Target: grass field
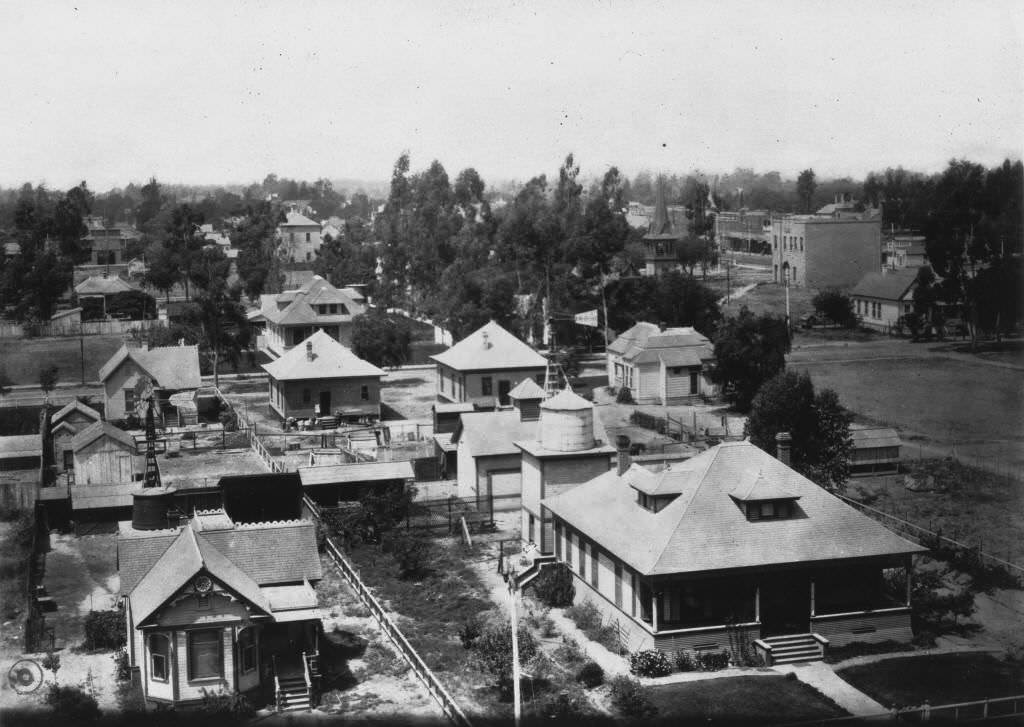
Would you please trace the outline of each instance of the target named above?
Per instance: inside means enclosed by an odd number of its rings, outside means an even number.
[[[900,707],[921,705],[927,699],[932,705],[956,703],[1016,695],[1024,693],[1024,665],[998,659],[988,654],[967,653],[895,658],[847,668],[836,672],[839,676],[883,705]]]
[[[59,383],[81,382],[82,360],[82,348],[84,348],[85,382],[98,381],[98,370],[121,346],[123,339],[120,334],[87,336],[82,338],[10,339],[0,340],[0,366],[14,385],[38,385],[39,370],[44,366],[58,366]]]
[[[744,676],[688,682],[646,688],[646,694],[658,710],[656,721],[676,724],[683,723],[712,722],[764,724],[829,718],[845,716],[846,712],[808,684],[780,676]]]
[[[767,313],[784,318],[786,310],[786,289],[782,286],[774,283],[764,282],[740,297],[734,299],[728,304],[721,307],[724,316],[734,316],[738,314],[741,308],[745,306],[755,313]],[[801,315],[814,311],[811,303],[816,291],[807,288],[789,287],[791,320],[796,321]]]

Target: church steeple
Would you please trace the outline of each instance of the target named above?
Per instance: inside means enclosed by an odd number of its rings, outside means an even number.
[[[655,211],[649,226],[648,235],[673,235],[671,218],[668,213],[665,197],[665,180],[663,176],[659,176],[657,182]]]

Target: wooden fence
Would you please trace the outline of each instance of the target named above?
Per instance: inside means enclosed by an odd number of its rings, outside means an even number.
[[[23,324],[8,322],[0,322],[0,338],[73,337],[81,336],[125,334],[134,329],[147,330],[166,327],[166,321],[153,319],[149,320],[95,320],[83,321],[75,325],[55,323]]]
[[[1010,718],[1024,716],[1024,694],[1013,696],[939,705],[924,704],[920,706],[894,710],[882,713],[786,723],[780,727],[829,727],[841,725],[861,724],[881,722],[910,722],[914,723],[935,721],[941,724],[957,722],[973,722],[989,720],[1004,720]]]
[[[840,499],[880,522],[892,530],[926,547],[932,548],[945,546],[956,551],[972,554],[978,558],[983,566],[1001,568],[1015,578],[1019,583],[1024,584],[1024,567],[995,556],[984,551],[982,542],[973,546],[946,536],[889,513],[864,504],[841,494],[836,494]]]
[[[326,552],[339,571],[377,622],[383,632],[394,645],[432,697],[437,701],[445,715],[458,727],[472,727],[472,723],[440,682],[434,673],[430,670],[371,592],[362,581],[355,569],[344,556],[340,549],[329,536],[325,544]],[[306,496],[302,499],[304,506],[314,517],[319,520],[320,508]]]

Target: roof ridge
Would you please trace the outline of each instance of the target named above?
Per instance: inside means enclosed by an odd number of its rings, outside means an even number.
[[[312,521],[299,518],[294,519],[280,520],[245,523],[235,523],[235,529],[240,530],[253,530],[292,527],[302,526],[308,523],[312,523]]]

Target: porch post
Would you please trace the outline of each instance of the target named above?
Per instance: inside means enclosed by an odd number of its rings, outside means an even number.
[[[905,604],[908,608],[911,604],[912,584],[912,557],[908,557],[905,562]]]
[[[815,608],[816,593],[815,592],[815,582],[812,576],[810,580],[810,616],[813,617],[816,615]]]
[[[759,585],[755,587],[755,609],[754,618],[755,622],[760,623],[761,620],[760,615],[760,589]]]
[[[652,588],[652,628],[654,632],[658,632],[658,599],[659,593]]]

